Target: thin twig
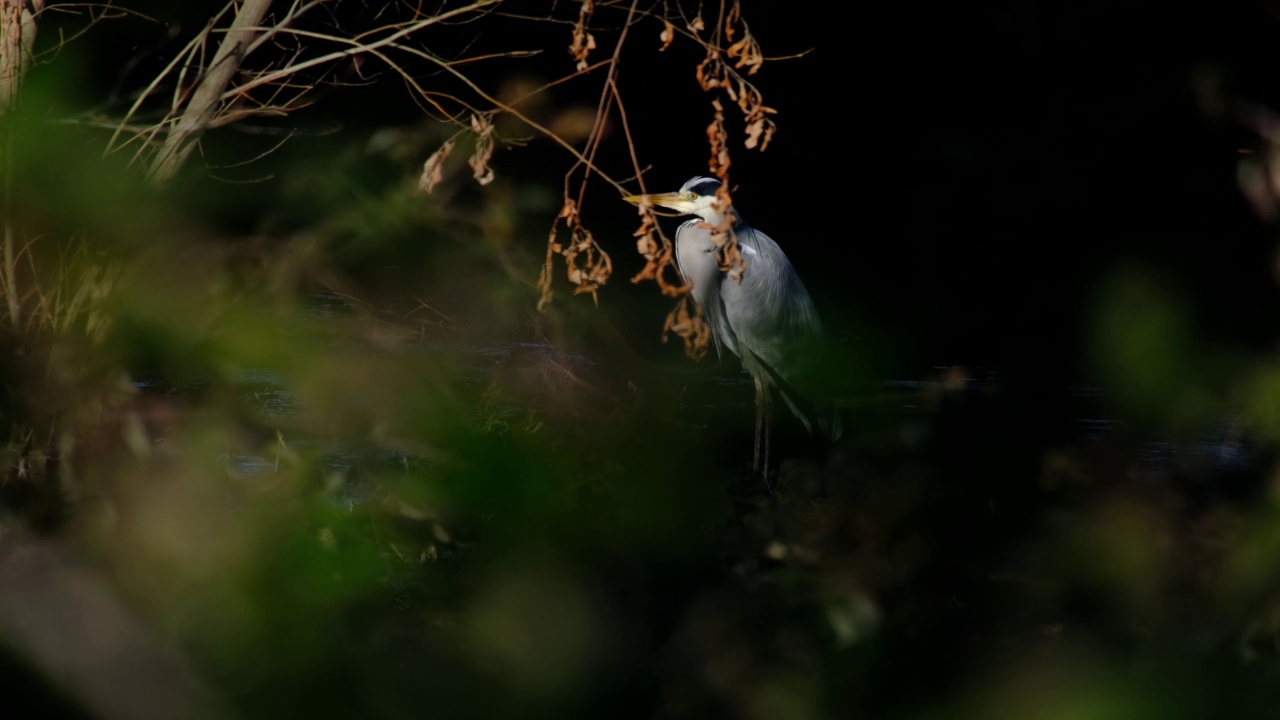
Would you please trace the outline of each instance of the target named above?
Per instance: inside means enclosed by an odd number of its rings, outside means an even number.
[[[398,40],[423,28],[501,1],[502,0],[477,0],[477,2],[408,24],[396,32],[373,42],[365,43],[358,39],[348,40],[357,46],[350,49],[338,51],[304,61],[258,77],[223,93],[222,99],[227,100],[243,94],[256,87],[288,76],[301,70],[394,44]],[[280,31],[298,32],[284,28],[279,28]],[[340,40],[335,35],[331,39]]]

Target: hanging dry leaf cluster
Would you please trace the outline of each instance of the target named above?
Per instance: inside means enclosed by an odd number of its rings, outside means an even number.
[[[718,98],[714,98],[711,103],[714,111],[712,122],[707,126],[706,131],[710,151],[709,170],[724,183],[727,179],[728,171],[731,165],[731,157],[728,147],[728,133],[724,125],[725,120],[723,106]]]
[[[494,180],[495,174],[490,164],[495,145],[495,129],[490,113],[472,113],[470,123],[470,131],[475,137],[475,148],[467,163],[472,169],[474,179],[481,185],[486,185]],[[458,134],[444,142],[426,159],[419,180],[419,188],[430,194],[443,179],[444,166],[456,145]]]
[[[635,283],[647,280],[655,281],[663,294],[669,297],[682,297],[690,288],[679,276],[673,261],[674,248],[671,240],[661,233],[652,210],[652,205],[647,202],[643,202],[638,205],[638,211],[642,218],[640,227],[632,235],[637,238],[637,251],[646,261],[645,267],[630,280]]]
[[[571,200],[566,200],[550,231],[546,258],[538,282],[541,295],[537,308],[541,310],[552,300],[552,272],[554,255],[559,254],[565,258],[568,279],[575,287],[573,295],[589,293],[598,306],[597,290],[606,283],[612,272],[611,258],[596,241],[592,233],[581,225],[577,204]],[[562,222],[569,235],[569,243],[562,244],[556,239]]]
[[[711,334],[710,327],[703,317],[701,308],[692,299],[690,295],[685,295],[665,319],[663,329],[663,341],[665,342],[669,333],[674,333],[682,339],[686,355],[696,361],[701,360],[708,352],[711,342]]]
[[[675,26],[668,20],[664,20],[664,28],[659,37],[662,42],[659,51],[665,51],[673,41],[675,36]]]
[[[713,119],[706,130],[710,152],[709,169],[722,182],[716,194],[718,209],[732,208],[732,203],[729,188],[729,169],[732,163],[728,147],[729,134],[725,128],[723,107],[717,97],[711,101],[714,112]],[[736,220],[731,213],[724,213],[725,219],[720,226],[712,228],[712,238],[717,246],[717,256],[721,270],[736,281],[740,281],[745,265],[739,250],[736,237],[732,231],[732,225]]]
[[[588,65],[587,59],[590,52],[596,48],[596,43],[594,37],[588,30],[588,23],[594,9],[594,4],[592,0],[584,0],[581,6],[578,19],[573,28],[572,42],[569,48],[570,54],[576,61],[576,69],[580,72],[586,69]]]
[[[707,55],[695,68],[696,81],[711,97],[713,118],[706,131],[710,152],[709,171],[722,182],[716,197],[720,207],[731,208],[729,172],[732,162],[722,94],[739,107],[744,119],[744,147],[764,151],[777,129],[771,117],[777,111],[765,105],[760,91],[746,79],[762,67],[766,58],[742,16],[740,0],[722,5],[719,19],[708,25],[700,15],[684,19],[679,27],[668,17],[663,17],[659,51],[665,51],[680,34],[702,45]],[[686,353],[696,360],[704,356],[710,347],[711,331],[675,266],[673,244],[658,227],[650,204],[639,204],[640,226],[634,233],[637,253],[645,259],[645,267],[632,278],[632,283],[653,280],[665,296],[680,299],[664,322],[663,339],[672,332],[683,339]],[[611,272],[609,257],[578,222],[578,203],[570,199],[567,192],[564,205],[549,237],[546,259],[538,282],[541,290],[540,309],[549,304],[556,255],[564,256],[570,281],[575,285],[574,294],[590,293],[594,296]],[[746,269],[729,217],[721,226],[711,228],[720,267],[730,279],[740,282]],[[588,25],[596,4],[588,0],[581,4],[569,51],[579,72],[588,67],[588,54],[597,47]],[[611,65],[599,112],[603,116],[616,106],[616,69]],[[600,174],[592,161],[601,136],[595,134],[576,166]],[[561,220],[570,233],[569,243],[561,244],[556,237]],[[631,141],[624,114],[621,127]]]
[[[733,43],[726,49],[726,55],[737,60],[734,67],[738,68],[747,67],[749,76],[756,73],[763,64],[764,58],[758,43],[750,33],[745,22],[742,18],[740,5],[736,1],[729,11],[724,24],[726,38]],[[732,42],[740,23],[743,35],[739,41]]]
[[[776,131],[776,125],[768,116],[776,114],[776,110],[765,105],[760,91],[736,70],[746,66],[748,75],[755,74],[763,64],[764,57],[756,40],[749,32],[744,21],[741,25],[743,37],[724,51],[724,55],[737,61],[731,69],[723,58],[718,47],[710,44],[706,45],[707,55],[697,68],[696,77],[704,92],[720,89],[741,108],[746,126],[745,148],[765,150]],[[737,31],[730,21],[725,22],[725,36],[731,39]],[[734,11],[739,7],[735,2]]]

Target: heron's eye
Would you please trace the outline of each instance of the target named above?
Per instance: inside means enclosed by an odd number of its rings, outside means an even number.
[[[687,192],[685,196],[687,200],[692,201],[697,199],[696,193],[692,192]]]

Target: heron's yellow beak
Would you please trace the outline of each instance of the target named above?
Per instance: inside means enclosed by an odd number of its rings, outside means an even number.
[[[663,193],[661,194],[637,195],[623,197],[624,201],[634,204],[640,204],[646,200],[653,206],[667,208],[675,210],[681,210],[685,209],[682,205],[683,201],[678,193]]]

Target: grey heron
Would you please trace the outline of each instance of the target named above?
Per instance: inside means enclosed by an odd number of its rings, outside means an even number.
[[[816,308],[801,279],[779,245],[765,233],[748,225],[733,207],[727,207],[718,194],[722,184],[717,178],[695,176],[673,193],[628,196],[623,199],[634,204],[645,203],[695,217],[679,225],[674,238],[674,252],[679,269],[710,331],[718,356],[723,347],[738,356],[754,382],[756,405],[755,445],[753,467],[767,476],[773,395],[776,391],[809,433],[834,441],[840,437],[841,427],[836,407],[822,395],[818,380],[824,347],[822,326]],[[722,266],[717,237],[727,229],[736,239],[742,262],[740,275]]]

